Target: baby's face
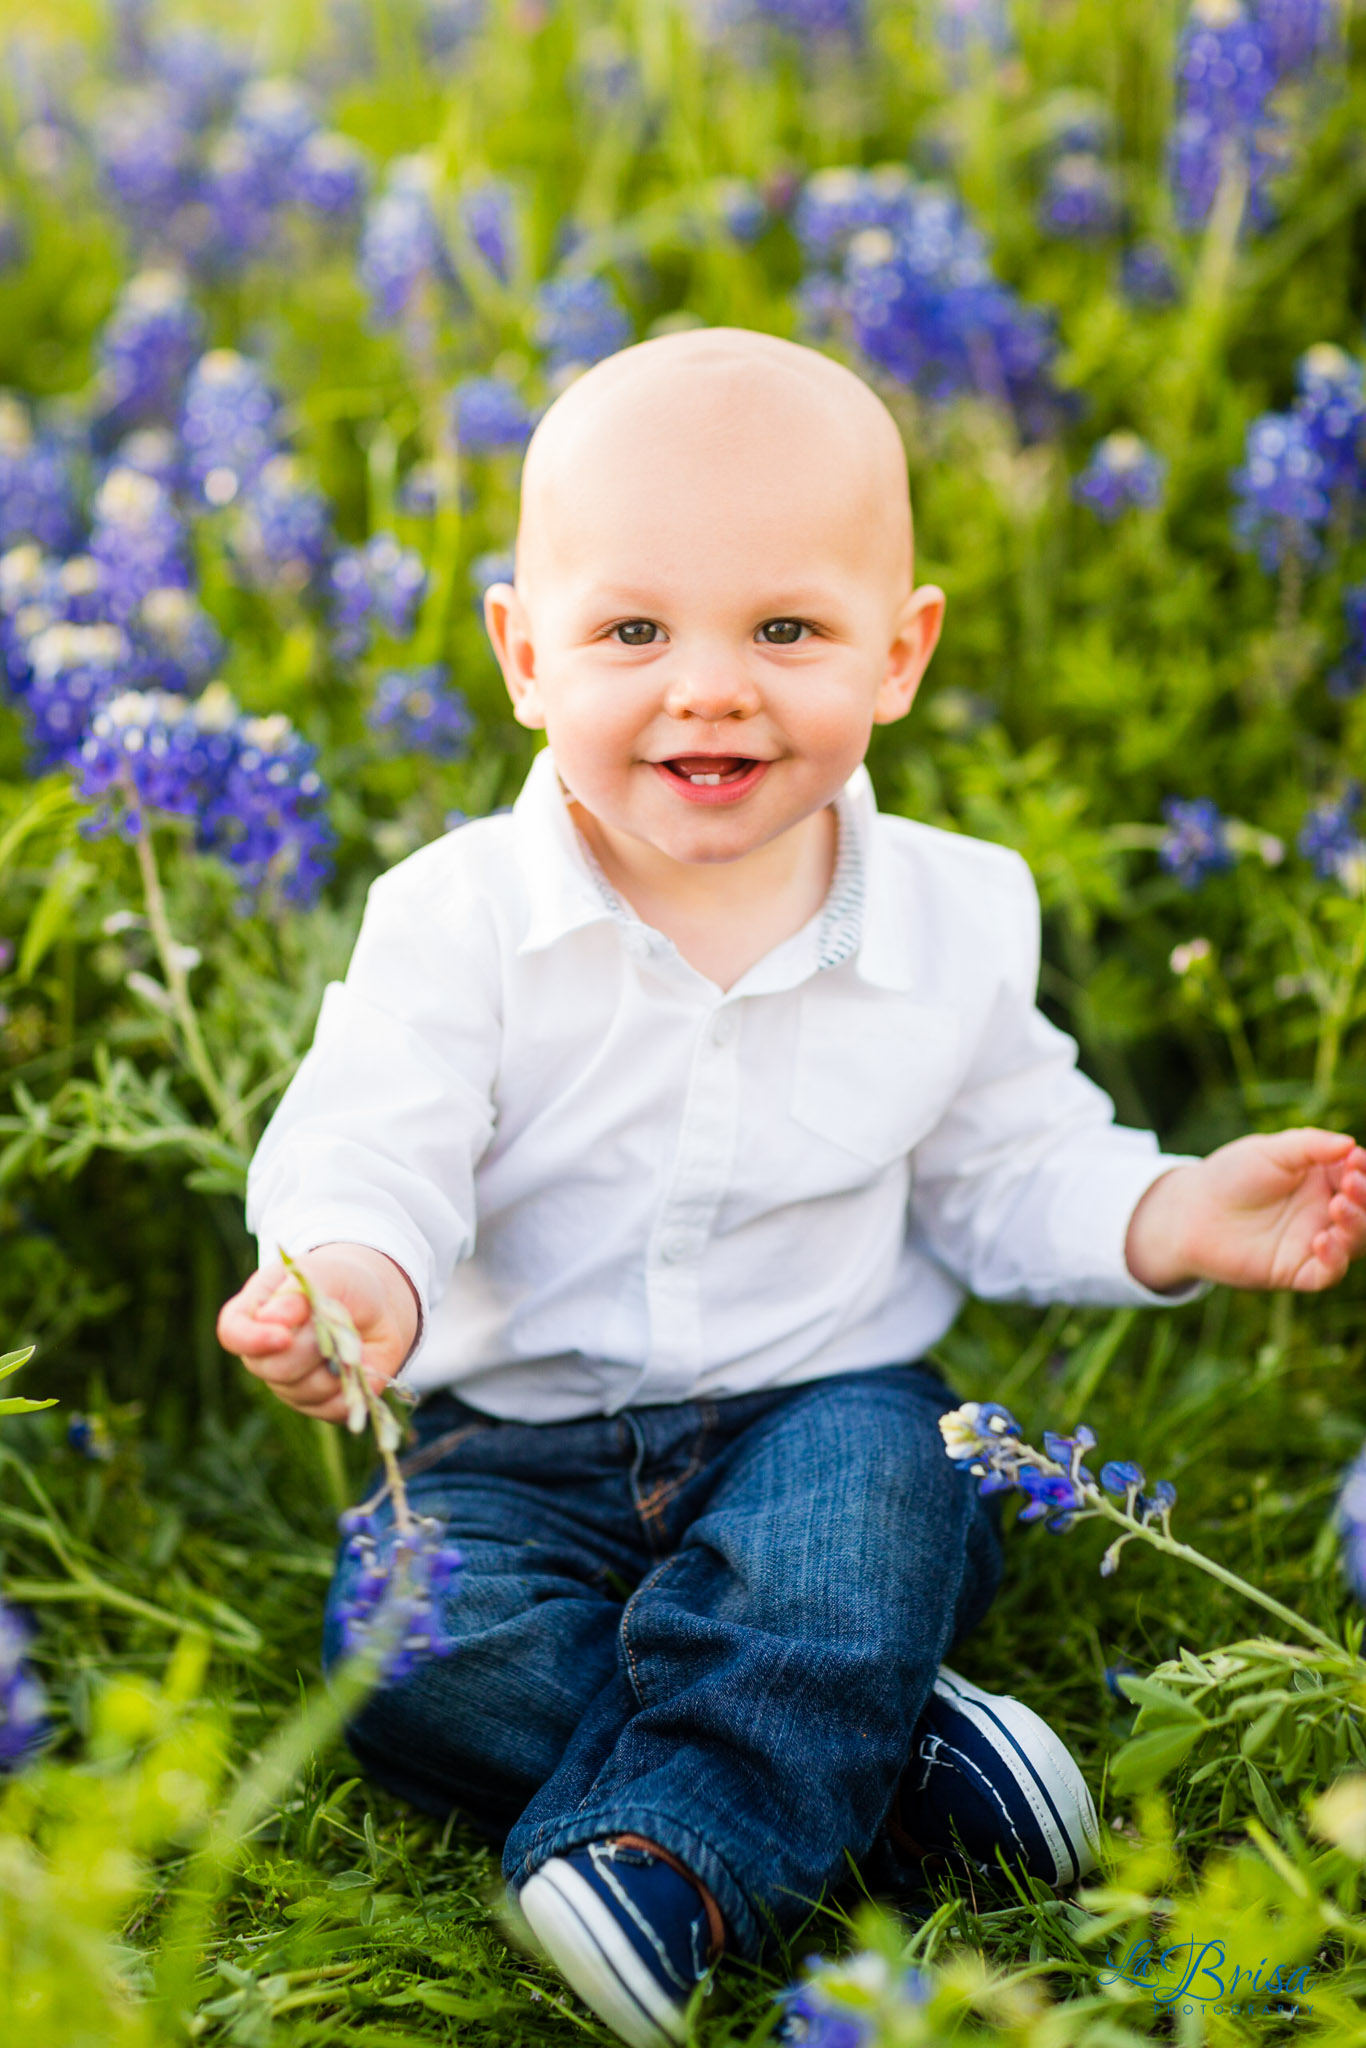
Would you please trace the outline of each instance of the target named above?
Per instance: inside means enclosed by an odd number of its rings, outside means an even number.
[[[781,344],[741,345],[731,360],[710,336],[696,357],[685,348],[679,377],[661,345],[658,366],[631,364],[550,432],[528,460],[516,588],[490,592],[489,618],[519,719],[545,729],[567,790],[607,831],[628,834],[682,864],[740,859],[829,803],[865,753],[873,724],[904,715],[934,645],[943,598],[934,590],[912,591],[904,464],[894,427],[869,392],[820,358],[790,369]]]

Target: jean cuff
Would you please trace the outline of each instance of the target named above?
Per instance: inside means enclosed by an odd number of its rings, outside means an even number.
[[[687,1824],[649,1808],[624,1801],[585,1809],[554,1831],[538,1837],[511,1869],[505,1861],[504,1874],[516,1893],[540,1865],[553,1857],[609,1836],[629,1833],[643,1836],[674,1856],[713,1894],[726,1926],[726,1953],[757,1960],[765,1932],[750,1903],[712,1847]]]

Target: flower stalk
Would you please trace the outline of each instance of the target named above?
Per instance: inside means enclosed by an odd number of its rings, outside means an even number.
[[[170,1006],[181,1035],[189,1065],[212,1108],[219,1127],[226,1130],[236,1121],[235,1106],[216,1075],[205,1045],[189,988],[183,953],[173,935],[149,829],[143,819],[134,839],[149,927],[163,973]],[[136,793],[130,793],[130,806],[136,810]]]

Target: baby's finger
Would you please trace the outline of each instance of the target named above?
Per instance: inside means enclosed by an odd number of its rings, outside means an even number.
[[[1314,1239],[1310,1255],[1303,1263],[1291,1282],[1293,1291],[1308,1292],[1323,1291],[1339,1282],[1348,1270],[1349,1256],[1336,1233],[1332,1229],[1319,1233]]]
[[[243,1362],[252,1373],[277,1389],[293,1388],[320,1369],[326,1373],[327,1369],[322,1363],[313,1332],[309,1329],[288,1335],[283,1348],[253,1356],[243,1355]]]

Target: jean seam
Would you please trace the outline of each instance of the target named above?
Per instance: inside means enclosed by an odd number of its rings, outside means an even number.
[[[624,1604],[621,1618],[618,1624],[618,1634],[629,1668],[629,1681],[640,1709],[647,1706],[636,1658],[629,1636],[629,1626],[634,1606],[645,1592],[653,1587],[682,1553],[675,1551],[661,1561],[642,1584],[636,1588]]]
[[[448,1432],[424,1445],[400,1461],[400,1469],[405,1478],[415,1476],[429,1470],[469,1437],[483,1432],[488,1425],[481,1423],[473,1423],[456,1430]]]
[[[701,1423],[691,1451],[689,1463],[684,1471],[669,1479],[662,1480],[646,1496],[637,1499],[636,1508],[643,1525],[648,1525],[700,1469],[705,1460],[707,1439],[715,1428],[717,1413],[715,1402],[700,1403]]]

